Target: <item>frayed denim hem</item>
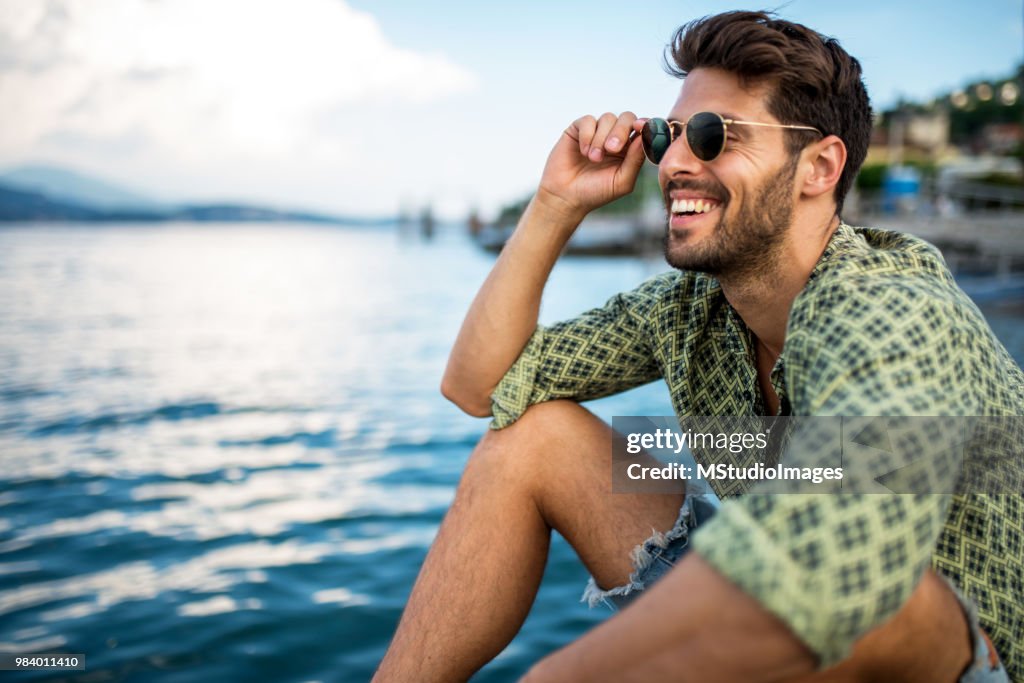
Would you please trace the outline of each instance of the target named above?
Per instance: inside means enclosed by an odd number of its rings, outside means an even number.
[[[680,539],[687,539],[691,528],[696,527],[696,520],[693,509],[693,496],[687,494],[672,529],[665,533],[660,532],[652,528],[652,535],[642,543],[637,545],[630,553],[633,570],[628,579],[628,583],[605,590],[600,588],[591,575],[582,595],[580,602],[586,602],[591,609],[599,603],[604,603],[611,610],[619,609],[609,598],[620,596],[624,597],[634,592],[643,590],[645,586],[643,575],[658,555],[672,543]]]
[[[967,669],[958,680],[958,683],[1009,683],[1009,676],[995,651],[995,647],[984,632],[980,624],[977,606],[973,599],[969,598],[949,577],[939,573],[940,578],[949,586],[959,602],[967,620],[973,649],[973,658]]]

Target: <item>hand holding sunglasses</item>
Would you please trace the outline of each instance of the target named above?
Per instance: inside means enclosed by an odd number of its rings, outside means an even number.
[[[544,199],[558,199],[552,204],[581,218],[591,211],[633,191],[639,173],[644,163],[643,145],[639,139],[642,124],[632,112],[625,111],[619,114],[608,112],[599,116],[585,115],[578,118],[565,129],[549,155],[542,174],[538,195]]]
[[[686,122],[670,121],[660,118],[649,118],[644,125],[641,134],[644,151],[648,159],[655,164],[659,164],[672,143],[681,136],[685,129],[685,138],[690,149],[694,156],[704,162],[711,162],[725,150],[728,126],[733,125],[744,125],[814,131],[823,136],[821,131],[811,126],[743,121],[727,119],[714,112],[696,112]]]

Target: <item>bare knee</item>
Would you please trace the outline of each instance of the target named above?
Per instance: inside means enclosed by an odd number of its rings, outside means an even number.
[[[556,435],[575,425],[580,425],[595,422],[600,422],[592,413],[575,401],[569,400],[552,400],[530,405],[515,423],[501,430],[491,430],[500,433],[511,433],[517,431],[539,431],[549,436]]]
[[[610,427],[576,402],[567,400],[554,400],[531,405],[515,423],[500,430],[488,430],[471,455],[467,470],[486,469],[493,472],[496,467],[506,476],[518,475],[533,480],[549,476],[563,459],[578,460],[580,452],[607,453],[611,437]]]
[[[515,423],[500,430],[488,430],[479,445],[491,448],[509,449],[507,448],[529,449],[535,446],[556,444],[569,440],[577,441],[581,438],[610,438],[609,428],[591,413],[574,401],[566,400],[553,400],[531,405]]]
[[[542,402],[529,406],[517,422],[511,426],[521,423],[545,425],[553,427],[558,427],[566,421],[580,421],[581,419],[589,421],[598,420],[591,412],[575,401],[563,399]]]

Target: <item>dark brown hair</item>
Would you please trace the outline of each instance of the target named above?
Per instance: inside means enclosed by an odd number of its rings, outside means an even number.
[[[666,50],[665,62],[668,72],[682,79],[697,68],[720,68],[738,76],[744,87],[769,86],[766,109],[782,123],[813,126],[825,134],[838,136],[847,147],[847,161],[834,191],[838,214],[866,155],[872,127],[872,113],[859,62],[845,51],[834,38],[827,37],[799,24],[779,19],[771,13],[758,11],[732,11],[691,21],[678,29]],[[819,137],[812,131],[786,130],[787,150],[794,155]]]

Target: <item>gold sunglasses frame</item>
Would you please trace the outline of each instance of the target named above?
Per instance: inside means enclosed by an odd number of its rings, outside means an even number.
[[[686,141],[691,153],[698,159],[706,163],[713,161],[719,157],[725,149],[728,135],[728,125],[743,125],[813,131],[824,137],[824,133],[817,128],[804,125],[743,121],[726,118],[716,112],[702,111],[693,113],[685,122],[676,120],[664,119],[668,125],[669,139],[669,148],[680,137],[685,138],[685,130],[694,117],[703,114],[711,114],[715,116],[721,121],[723,133],[721,147],[715,154],[708,159],[702,159],[694,153],[688,138]],[[675,133],[675,128],[677,124],[682,128],[679,137]],[[659,163],[650,159],[645,150],[645,156],[653,163]],[[662,157],[668,152],[667,147]]]

